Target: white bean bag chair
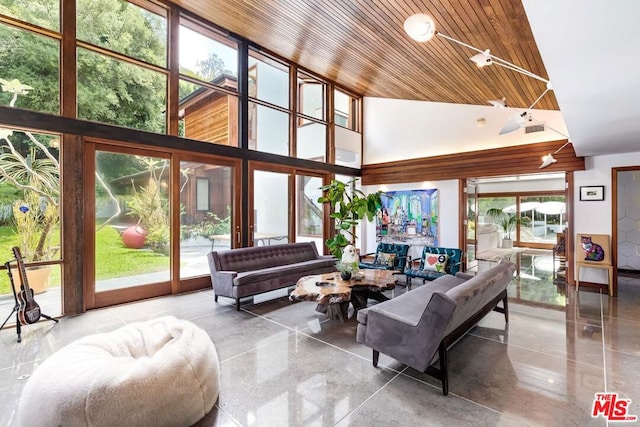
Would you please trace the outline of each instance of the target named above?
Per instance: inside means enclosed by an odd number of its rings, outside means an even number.
[[[190,322],[170,317],[163,317],[150,321],[130,324],[112,332],[87,336],[72,343],[55,353],[43,362],[30,377],[21,395],[18,415],[19,425],[26,426],[188,426],[194,424],[213,408],[219,393],[219,362],[215,347],[207,333]]]

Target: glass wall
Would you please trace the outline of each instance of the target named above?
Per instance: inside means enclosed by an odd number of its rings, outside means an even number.
[[[297,134],[296,157],[322,162],[326,161],[327,122],[326,119],[326,83],[303,72],[297,72],[298,96],[298,101],[297,110],[298,114],[297,123]]]
[[[300,242],[311,241],[316,242],[316,246],[320,251],[323,246],[323,205],[317,201],[322,194],[320,188],[323,184],[322,177],[318,177],[301,175],[296,175],[296,241]]]
[[[566,211],[565,196],[542,196],[534,196],[520,197],[520,209],[523,216],[526,220],[519,224],[520,230],[520,241],[524,243],[537,243],[556,244],[557,240],[556,235],[564,231],[566,220]]]
[[[78,118],[164,134],[167,128],[167,10],[153,3],[142,1],[136,2],[146,8],[121,0],[77,0],[77,35],[78,39],[77,58],[77,88]]]
[[[19,249],[22,260],[27,265],[34,262],[56,262],[61,259],[60,242],[60,155],[61,135],[7,128],[0,128],[0,253],[4,261],[10,259],[15,246]],[[45,313],[56,314],[60,312],[60,268],[56,264],[36,267],[27,267],[27,279]],[[0,274],[0,295],[11,293],[10,281],[6,273]],[[17,269],[13,275],[14,285],[19,292],[21,282]],[[3,301],[12,307],[14,300],[10,298],[5,300],[0,299],[0,307],[4,306]]]
[[[238,46],[236,42],[207,26],[181,16],[180,20],[179,47],[180,78],[179,85],[179,136],[224,145],[239,146],[238,131],[239,127],[238,108],[239,104],[238,87]]]
[[[546,195],[508,196],[501,197],[497,196],[488,197],[483,195],[479,199],[479,215],[480,223],[492,223],[497,224],[503,238],[507,238],[522,246],[531,245],[537,247],[546,247],[551,248],[557,241],[556,235],[564,230],[566,223],[566,207],[564,195],[547,194]],[[479,233],[477,237],[479,241],[482,237]]]
[[[78,48],[78,117],[83,119],[122,126],[159,133],[164,133],[166,129],[166,105],[167,79],[165,75],[142,67],[85,49]],[[142,104],[139,100],[146,100]]]
[[[169,281],[170,242],[169,186],[170,164],[168,159],[141,155],[101,151],[96,151],[95,226],[95,291],[99,292],[142,285]]]
[[[353,131],[359,131],[359,121],[358,119],[360,107],[360,99],[349,94],[337,88],[334,91],[334,121],[336,125]]]
[[[97,239],[86,258],[97,262],[87,266],[88,275],[95,273],[99,292],[178,278],[205,278],[208,273],[203,254],[211,249],[223,250],[251,235],[256,245],[323,239],[321,208],[316,202],[323,175],[329,174],[327,145],[336,120],[336,151],[339,165],[361,166],[361,137],[358,124],[360,99],[288,61],[276,57],[181,9],[173,3],[144,0],[77,0],[64,6],[76,7],[76,29],[61,21],[60,0],[16,1],[0,1],[0,105],[58,115],[64,105],[65,120],[72,122],[74,142],[100,148],[88,158],[65,156],[70,168],[85,174],[77,180],[97,180],[86,196],[95,195],[96,224],[89,221],[86,239]],[[5,227],[7,245],[26,233],[12,234],[16,226],[12,205],[19,200],[41,219],[63,203],[59,185],[59,149],[62,137],[43,131],[27,133],[4,125],[0,117],[1,166],[10,152],[4,141],[10,141],[28,165],[44,165],[54,195],[27,202],[22,188],[0,175],[0,227]],[[240,161],[262,157],[244,150],[245,143],[251,149],[279,156],[262,156],[290,170],[259,171],[249,179],[256,185],[247,190],[256,194],[251,213],[233,214],[232,192],[240,190]],[[38,259],[55,263],[60,261],[62,235],[57,212]],[[179,195],[181,238],[170,251],[171,221],[170,194]],[[222,159],[220,164],[210,164],[201,157],[183,157],[183,150],[203,152],[203,146],[191,140],[212,143],[204,151]],[[248,117],[240,117],[242,95],[237,84],[240,73],[247,76]],[[317,166],[304,166],[305,174],[297,175],[288,156],[316,161]],[[34,123],[34,128],[58,129],[59,118],[40,117],[44,124]],[[142,248],[127,247],[122,236],[126,236],[142,234]],[[55,265],[48,287],[60,285],[60,267]],[[78,119],[129,128],[125,130],[90,126]],[[203,245],[197,258],[189,240],[195,234]],[[184,141],[136,131],[166,134],[169,129]],[[74,197],[64,203],[73,210],[84,201]],[[62,45],[63,34],[76,33],[76,40]],[[240,61],[239,53],[250,44],[247,61]],[[240,135],[248,135],[241,148],[216,147],[212,144],[240,147]],[[21,185],[32,177],[25,173],[16,181]],[[163,283],[163,289],[181,289],[174,283]],[[327,111],[333,95],[336,99],[334,111]],[[240,223],[230,230],[231,218]],[[169,28],[179,29],[169,39]],[[170,175],[182,181],[171,184]],[[170,264],[177,273],[170,278]],[[173,157],[174,176],[169,171]],[[181,257],[171,261],[170,253]],[[83,130],[92,128],[90,137]],[[249,224],[256,229],[241,229]],[[25,248],[28,257],[36,256]]]
[[[249,54],[248,87],[250,101],[248,122],[249,148],[254,150],[283,155],[289,155],[290,149],[289,131],[290,127],[289,96],[289,66],[258,52],[250,50]]]
[[[2,7],[0,10],[3,14],[37,26],[58,32],[60,31],[60,0],[18,1],[9,1],[5,0],[0,3]]]
[[[0,105],[21,108],[53,114],[59,114],[60,106],[60,41],[34,32],[0,24],[0,81],[2,88],[0,95]],[[26,6],[25,14],[31,9]]]
[[[223,251],[232,248],[232,200],[233,184],[232,167],[183,160],[180,164],[181,180],[180,185],[181,223],[180,256],[180,278],[200,276],[210,274],[206,256],[209,251]]]
[[[288,208],[290,204],[289,185],[291,174],[257,170],[253,174],[254,193],[253,206],[253,217],[252,226],[254,246],[266,246],[274,244],[289,243],[288,235],[290,212]]]
[[[76,30],[78,40],[161,67],[167,67],[167,10],[153,3],[142,0],[137,0],[138,4],[145,5],[146,8],[121,0],[76,0],[77,16]]]

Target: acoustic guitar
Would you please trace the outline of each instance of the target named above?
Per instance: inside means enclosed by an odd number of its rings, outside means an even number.
[[[33,291],[29,286],[25,269],[20,250],[17,246],[12,248],[13,253],[18,265],[18,269],[22,284],[21,289],[17,296],[19,305],[18,314],[18,318],[22,324],[32,324],[37,322],[41,316],[41,311],[39,306],[35,301],[33,297]]]

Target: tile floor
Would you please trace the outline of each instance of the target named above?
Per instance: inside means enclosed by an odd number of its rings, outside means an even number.
[[[312,426],[383,425],[392,426],[473,425],[606,426],[603,417],[593,419],[590,415],[595,392],[614,391],[631,400],[630,414],[640,415],[640,278],[619,277],[619,298],[610,298],[582,287],[578,296],[573,288],[555,284],[544,274],[540,280],[515,279],[510,286],[510,323],[506,328],[502,314],[491,313],[450,351],[450,395],[444,398],[437,381],[382,355],[379,369],[371,365],[371,350],[355,342],[356,321],[326,321],[311,302],[290,303],[286,296],[254,304],[247,301],[237,313],[227,299],[215,304],[211,290],[149,300],[89,312],[80,316],[61,319],[60,324],[45,322],[23,328],[23,343],[16,343],[14,329],[0,331],[0,426],[15,425],[17,404],[26,376],[54,351],[84,335],[112,330],[127,323],[167,315],[188,319],[208,332],[217,348],[221,362],[221,388],[219,400],[213,411],[197,426]],[[398,287],[390,295],[405,292],[404,288]]]

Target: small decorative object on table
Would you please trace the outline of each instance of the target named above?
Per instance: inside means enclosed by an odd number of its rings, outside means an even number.
[[[356,275],[359,269],[357,262],[346,262],[340,261],[336,263],[336,270],[340,272],[340,276],[342,280],[349,280]]]
[[[359,257],[355,248],[353,245],[347,245],[344,249],[342,256],[340,261],[336,263],[336,268],[340,273],[341,278],[344,280],[350,280],[359,270]]]

